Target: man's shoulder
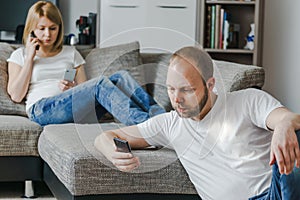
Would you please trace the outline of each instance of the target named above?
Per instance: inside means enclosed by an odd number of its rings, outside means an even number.
[[[270,95],[267,92],[259,89],[253,88],[249,88],[241,90],[231,92],[227,94],[227,96],[232,97],[243,97],[252,96],[254,97],[259,96]]]
[[[241,90],[229,93],[227,97],[228,102],[238,103],[239,101],[242,105],[246,105],[248,104],[253,106],[254,105],[263,105],[267,106],[268,105],[272,105],[276,104],[277,105],[281,105],[281,104],[277,99],[267,92],[263,90],[253,88],[249,88],[247,89]]]

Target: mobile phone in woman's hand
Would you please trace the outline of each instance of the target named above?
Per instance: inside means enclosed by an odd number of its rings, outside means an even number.
[[[30,35],[31,37],[36,38],[37,38],[35,34],[34,35],[34,31],[32,31]],[[36,48],[36,50],[39,50],[39,47],[41,46],[37,45]]]

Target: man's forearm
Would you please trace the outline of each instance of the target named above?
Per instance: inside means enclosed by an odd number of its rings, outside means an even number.
[[[280,174],[289,174],[292,172],[295,162],[298,168],[300,165],[300,153],[298,140],[295,131],[300,129],[300,115],[292,112],[285,108],[278,108],[271,112],[267,119],[267,127],[274,131],[271,143],[270,163],[268,164],[272,165],[277,162],[279,169]]]
[[[270,114],[267,119],[267,127],[271,130],[279,129],[283,127],[287,128],[291,128],[294,130],[299,130],[300,128],[300,115],[292,112],[285,108],[278,108],[273,111]]]

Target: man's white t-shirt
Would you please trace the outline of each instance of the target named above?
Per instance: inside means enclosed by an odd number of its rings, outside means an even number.
[[[75,48],[75,47],[68,46],[64,46],[61,51],[61,52],[54,56],[50,57],[44,57],[34,56],[34,65],[31,78],[28,92],[26,98],[26,110],[28,111],[30,107],[40,99],[49,97],[54,96],[63,92],[58,88],[59,81],[63,79],[65,69],[76,68],[86,62]],[[23,67],[26,57],[25,52],[25,48],[21,47],[12,53],[10,57],[7,61],[15,63]]]
[[[216,200],[221,199],[236,200],[247,199],[256,195],[260,194],[270,187],[271,179],[271,170],[269,164],[270,145],[272,134],[266,127],[266,119],[270,112],[277,108],[282,106],[280,103],[268,94],[260,90],[254,89],[246,89],[218,97],[211,111],[200,121],[196,121],[186,118],[182,118],[174,111],[157,116],[137,126],[142,135],[150,145],[159,146],[166,146],[175,150],[181,162],[186,170],[198,193],[205,200]]]

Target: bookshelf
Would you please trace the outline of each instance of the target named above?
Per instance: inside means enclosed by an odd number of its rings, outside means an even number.
[[[246,64],[261,65],[262,42],[263,22],[263,4],[264,0],[254,0],[250,1],[240,0],[201,0],[199,8],[200,9],[199,20],[200,25],[199,42],[211,56],[213,59],[224,60]],[[254,36],[254,49],[245,49],[246,43],[247,43],[246,39],[251,29],[250,26],[253,22],[255,27]],[[227,39],[225,43],[224,39],[224,34]]]

